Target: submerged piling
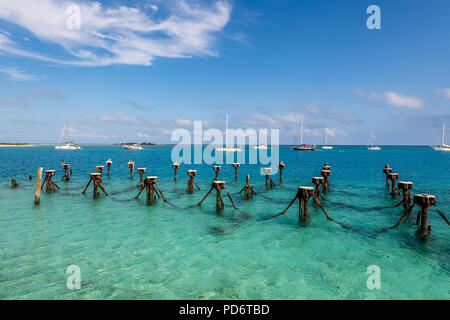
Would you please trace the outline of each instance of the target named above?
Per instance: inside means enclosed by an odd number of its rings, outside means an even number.
[[[267,189],[269,186],[272,187],[273,183],[271,180],[269,185],[269,175],[271,174],[272,170],[270,167],[268,168],[263,168],[262,171],[264,173],[265,177],[265,185]]]
[[[408,181],[400,181],[398,182],[398,186],[399,190],[403,193],[403,206],[405,209],[409,207],[411,204],[411,198],[410,189],[411,191],[413,187],[413,183]]]
[[[39,205],[40,201],[41,185],[43,169],[42,167],[39,167],[37,171],[36,185],[35,196],[35,202],[34,200],[35,205]]]
[[[110,168],[112,164],[113,163],[111,159],[109,159],[106,161],[107,169],[107,176],[110,176]]]
[[[280,161],[278,165],[279,171],[279,180],[281,184],[282,181],[282,172],[285,167],[285,163],[284,165],[283,161]]]
[[[100,173],[100,180],[102,184],[102,179],[103,175],[102,173],[104,169],[104,166],[96,166],[96,172],[99,173]]]
[[[240,164],[238,163],[233,163],[233,166],[235,170],[235,180],[238,180],[238,169],[240,166]]]
[[[214,166],[213,169],[215,172],[215,179],[213,180],[218,181],[219,177],[219,171],[221,170],[221,166]]]
[[[174,181],[177,181],[177,171],[179,167],[179,164],[176,162],[175,161],[172,165],[172,167],[174,170]]]
[[[132,180],[133,176],[133,173],[135,165],[135,163],[131,160],[129,160],[128,165],[128,166],[130,169],[130,177]]]
[[[90,173],[90,179],[82,193],[83,194],[85,194],[87,189],[92,181],[93,183],[93,197],[96,198],[100,196],[98,189],[99,187],[105,195],[108,196],[108,194],[104,188],[102,184],[101,173],[97,172],[93,172],[95,173]]]
[[[253,195],[256,194],[253,189],[253,186],[254,185],[250,184],[250,175],[247,175],[246,178],[246,183],[244,187],[243,187],[239,193],[242,193],[244,190],[244,198],[245,200],[249,200],[249,199],[253,198]]]
[[[386,187],[390,187],[389,178],[389,174],[392,173],[392,169],[387,163],[384,168],[382,170],[386,177]]]
[[[437,205],[436,204],[436,198],[434,195],[424,194],[415,194],[414,197],[414,203],[418,205],[421,209],[419,215],[418,213],[417,225],[419,224],[419,220],[420,220],[420,224],[419,231],[421,236],[424,237],[431,232],[431,226],[427,226],[427,213],[428,207]]]
[[[14,179],[11,179],[11,188],[14,188],[12,189],[19,187],[19,183]]]
[[[224,203],[221,195],[221,191],[226,189],[225,188],[225,181],[213,181],[210,189],[204,197],[204,198],[196,205],[201,206],[202,204],[212,191],[212,190],[216,190],[216,211],[220,211],[224,209]],[[236,207],[231,195],[228,191],[226,191],[229,199],[235,209],[236,209]]]
[[[329,176],[331,175],[331,171],[329,170],[323,170],[321,171],[321,175],[324,179],[323,186],[323,191],[328,191],[329,181]]]
[[[186,192],[189,193],[193,193],[194,191],[194,187],[195,181],[194,183],[194,178],[196,175],[197,171],[195,170],[187,170],[187,175],[189,176],[189,180],[188,180]]]
[[[45,179],[43,183],[41,189],[45,183],[46,187],[46,192],[50,193],[53,192],[57,191],[57,187],[59,190],[59,188],[56,183],[52,181],[52,177],[55,176],[55,170],[45,170]]]
[[[136,186],[138,187],[142,187],[143,185],[143,175],[146,171],[146,168],[137,168],[137,171],[140,176],[140,180]]]
[[[70,164],[64,163],[62,163],[62,168],[64,171],[64,176],[62,178],[63,181],[68,182],[70,181],[69,173],[68,171],[70,168]]]
[[[392,184],[391,189],[391,195],[394,196],[395,196],[396,188],[396,182],[399,178],[399,174],[398,173],[394,173],[390,172],[392,173],[388,173],[388,177]]]

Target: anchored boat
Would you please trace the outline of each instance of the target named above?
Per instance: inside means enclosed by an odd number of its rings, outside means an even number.
[[[300,145],[296,146],[293,147],[293,150],[300,151],[315,151],[315,146],[307,144],[303,144],[303,122],[302,120],[301,125],[299,131],[297,131],[297,133],[292,144],[295,145],[297,144],[297,140],[300,135]]]
[[[65,139],[66,135],[67,128],[65,124],[60,137],[59,145],[55,146],[55,149],[62,150],[78,150],[82,148],[80,146],[75,144],[74,141],[69,141],[62,144],[63,138]]]
[[[440,146],[432,146],[434,150],[439,151],[450,151],[450,145],[446,145],[445,142],[445,124],[444,122],[442,129],[442,141]]]

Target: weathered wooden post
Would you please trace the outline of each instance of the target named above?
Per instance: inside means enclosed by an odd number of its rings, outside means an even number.
[[[211,188],[204,197],[198,204],[198,206],[201,206],[204,201],[210,194],[214,188],[216,191],[216,210],[219,211],[224,209],[224,203],[221,196],[221,191],[225,189],[225,181],[213,181],[211,187]],[[230,201],[235,209],[236,209],[235,203],[234,202],[229,192],[227,190],[227,194],[228,196]]]
[[[128,166],[130,169],[130,177],[132,180],[133,176],[133,173],[135,165],[135,163],[131,160],[129,160],[128,165]]]
[[[404,181],[400,181],[398,182],[398,186],[399,190],[403,193],[403,206],[405,209],[409,207],[411,204],[411,198],[410,189],[411,191],[413,187],[413,183],[411,182]]]
[[[64,171],[64,177],[63,175],[62,180],[66,182],[70,181],[69,173],[68,171],[70,167],[70,164],[64,163],[62,163],[62,167]]]
[[[140,180],[138,184],[135,186],[139,187],[142,187],[143,185],[143,175],[146,171],[146,168],[137,168],[137,171],[140,176]]]
[[[270,167],[268,168],[263,168],[262,171],[264,173],[266,182],[265,183],[266,188],[270,187],[269,186],[269,175],[271,174],[272,170]]]
[[[176,162],[175,161],[172,165],[172,167],[174,170],[174,181],[177,181],[177,171],[179,167],[179,164]]]
[[[279,173],[279,181],[282,182],[282,172],[285,167],[285,163],[284,165],[283,161],[280,161],[278,165],[280,175]]]
[[[251,196],[250,183],[250,175],[247,174],[246,177],[246,183],[245,185],[240,192],[244,191],[244,199],[249,200]]]
[[[46,186],[46,192],[50,193],[56,191],[57,191],[57,187],[59,189],[55,182],[52,181],[52,177],[55,176],[55,170],[45,170],[45,177],[46,175],[44,182]],[[43,185],[42,186],[43,188]]]
[[[321,187],[321,186],[324,182],[324,177],[313,177],[312,180],[312,182],[315,186],[314,195],[317,201],[320,203]]]
[[[391,192],[391,193],[394,197],[396,190],[396,182],[399,178],[399,174],[397,173],[391,173],[393,172],[389,173],[388,174],[389,181],[390,179],[392,183]]]
[[[12,189],[19,187],[19,186],[18,182],[14,179],[11,179],[11,188],[14,188]]]
[[[309,199],[311,197],[314,195],[314,188],[312,187],[308,187],[300,186],[298,190],[299,208],[299,220],[300,220],[304,222],[308,222],[310,219],[308,207]],[[302,212],[302,205],[303,207],[303,215]]]
[[[96,166],[96,172],[99,173],[100,173],[100,181],[102,184],[102,179],[103,175],[102,173],[104,169],[104,166]]]
[[[162,198],[164,202],[168,202],[167,201],[162,192],[158,184],[157,183],[157,176],[149,176],[144,179],[143,187],[142,185],[141,189],[138,194],[135,198],[138,199],[144,188],[146,188],[146,191],[147,203],[152,204],[153,204],[155,199],[154,196],[155,192],[157,196],[157,197]]]
[[[92,181],[93,183],[93,194],[94,198],[96,198],[100,195],[99,194],[98,188],[100,188],[105,195],[108,196],[108,194],[105,190],[102,184],[101,173],[97,172],[93,173],[90,173],[90,179],[82,193],[83,194],[85,194],[87,189]]]
[[[386,187],[389,187],[390,186],[389,181],[389,176],[388,176],[391,172],[392,174],[392,169],[387,163],[384,168],[382,170],[386,177]]]
[[[431,226],[427,226],[427,211],[428,207],[433,206],[435,206],[436,202],[436,198],[434,195],[422,194],[415,194],[414,197],[414,203],[421,207],[420,214],[418,214],[417,224],[419,224],[419,219],[420,221],[420,226],[419,231],[422,237],[426,236],[427,234],[431,232]]]
[[[190,193],[194,192],[194,178],[196,175],[197,171],[195,170],[187,170],[187,174],[189,177],[189,178],[186,191],[188,193]]]
[[[238,180],[238,169],[240,166],[240,164],[238,163],[233,163],[233,166],[235,170],[235,180]]]
[[[113,163],[111,159],[109,159],[106,161],[107,169],[107,176],[110,176],[110,168],[112,164]]]
[[[219,177],[219,171],[221,170],[221,166],[214,166],[213,169],[215,172],[215,179],[213,180],[218,181]]]
[[[40,201],[41,185],[43,169],[42,167],[39,167],[37,171],[36,187],[35,194],[35,202],[34,200],[35,205],[39,205]]]
[[[329,179],[330,174],[331,176],[331,171],[329,170],[323,170],[321,171],[321,175],[324,179],[323,186],[324,193],[326,191],[328,191]]]
[[[328,163],[325,163],[322,168],[322,170],[326,170],[331,171],[331,168]]]

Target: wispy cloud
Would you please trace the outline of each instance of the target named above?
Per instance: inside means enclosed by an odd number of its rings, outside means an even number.
[[[24,109],[29,107],[28,103],[17,100],[19,99],[13,98],[2,98],[4,99],[0,99],[0,107],[6,107],[15,109],[19,108],[20,109]]]
[[[61,64],[84,66],[104,66],[116,64],[143,65],[149,66],[157,57],[174,58],[186,58],[194,56],[217,56],[214,34],[221,31],[229,21],[232,7],[226,0],[219,0],[207,5],[203,2],[196,2],[192,5],[183,0],[178,0],[165,10],[168,14],[156,18],[158,7],[151,4],[151,14],[145,10],[129,6],[107,7],[96,1],[84,1],[78,3],[81,14],[81,28],[72,30],[66,26],[70,15],[66,12],[71,3],[54,0],[1,0],[0,5],[0,19],[19,26],[34,36],[36,40],[41,42],[43,49],[38,51],[21,37],[14,37],[7,31],[0,34],[0,52]],[[62,51],[51,56],[45,49],[45,45],[58,45]]]
[[[147,105],[142,104],[135,101],[130,100],[126,100],[126,101],[121,102],[132,107],[136,109],[136,110],[143,111],[149,111],[153,110],[153,108]]]
[[[425,107],[425,101],[418,97],[408,95],[392,91],[385,91],[382,95],[374,91],[369,91],[367,92],[359,90],[354,90],[355,94],[365,99],[385,104],[396,107],[401,107],[413,109],[421,109]]]
[[[28,73],[27,72],[16,67],[10,67],[0,66],[0,72],[4,75],[9,79],[17,81],[23,81],[38,80],[38,76]]]
[[[436,90],[438,91],[436,92],[445,98],[450,99],[450,88],[445,88],[443,89]]]

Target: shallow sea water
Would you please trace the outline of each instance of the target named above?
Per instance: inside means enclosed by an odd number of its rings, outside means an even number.
[[[415,217],[417,210],[397,229],[379,233],[381,229],[394,225],[402,215],[402,207],[374,210],[379,206],[392,206],[401,200],[390,197],[382,169],[387,162],[400,174],[400,180],[414,181],[414,193],[431,193],[437,196],[437,208],[450,215],[450,153],[437,152],[427,147],[384,147],[378,152],[369,151],[364,147],[339,147],[332,150],[312,152],[296,152],[287,147],[280,147],[280,159],[286,164],[281,185],[274,175],[275,186],[271,191],[264,188],[265,177],[258,174],[262,165],[242,165],[239,169],[239,180],[234,181],[234,170],[231,165],[223,165],[219,177],[225,181],[239,210],[234,210],[224,193],[225,211],[216,213],[214,192],[201,207],[195,206],[209,189],[214,173],[210,165],[181,165],[175,183],[171,166],[171,146],[150,146],[142,151],[128,151],[116,146],[84,146],[80,151],[61,151],[49,146],[0,149],[0,299],[197,299],[201,297],[205,299],[450,299],[449,262],[450,252],[449,227],[432,208],[427,219],[432,228],[432,236],[424,242],[416,234]],[[311,222],[305,227],[298,223],[298,205],[294,204],[286,215],[270,219],[266,218],[282,211],[294,197],[299,185],[311,186],[311,177],[320,175],[320,169],[326,161],[332,166],[331,185],[323,205],[332,218],[353,228],[348,229],[327,220],[320,210],[310,205]],[[131,158],[138,167],[147,167],[147,175],[157,175],[159,184],[170,204],[159,200],[153,205],[147,205],[144,194],[136,201],[138,174],[131,181],[127,163]],[[85,196],[81,193],[96,165],[103,165],[108,158],[112,158],[111,176],[103,178],[104,186],[111,196],[93,199],[91,186]],[[62,189],[53,194],[42,194],[40,206],[34,207],[34,194],[36,171],[39,166],[57,171],[54,180]],[[70,291],[66,285],[68,265],[79,265],[81,272],[81,289]],[[370,264],[381,268],[381,290],[369,290],[366,284]],[[254,200],[246,201],[238,193],[244,185],[247,172],[259,195]],[[198,176],[194,179],[202,190],[186,195],[187,169],[198,169]],[[73,174],[69,183],[60,181],[63,174],[60,163],[62,158],[72,165]],[[15,178],[21,185],[16,189],[10,189],[10,178]]]

